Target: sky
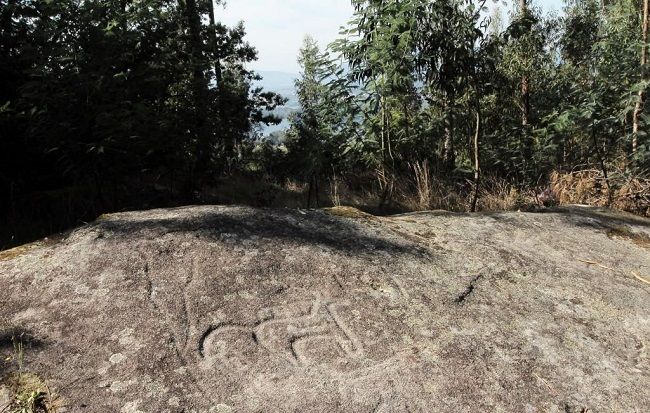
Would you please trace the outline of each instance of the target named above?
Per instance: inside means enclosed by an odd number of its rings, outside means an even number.
[[[249,66],[252,70],[263,71],[277,71],[298,73],[299,69],[296,59],[304,36],[309,33],[323,48],[338,37],[339,28],[349,20],[353,11],[350,0],[227,0],[225,9],[219,7],[220,20],[227,25],[233,25],[243,19],[247,32],[247,41],[258,50],[258,60]],[[562,0],[533,0],[547,11],[553,10],[560,11],[562,7]],[[503,10],[510,9],[509,1],[507,6],[501,6]]]

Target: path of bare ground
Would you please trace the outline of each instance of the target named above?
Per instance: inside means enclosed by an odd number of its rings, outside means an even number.
[[[111,215],[75,231],[60,241],[5,252],[0,255],[0,316],[15,329],[27,330],[34,344],[25,350],[25,368],[47,380],[71,412],[392,412],[445,411],[572,412],[591,411],[650,412],[650,284],[650,221],[600,210],[572,208],[546,213],[457,214],[434,212],[379,218],[344,210],[326,211],[269,210],[240,207],[190,207]],[[12,351],[0,334],[0,353]],[[0,376],[13,368],[4,363]]]

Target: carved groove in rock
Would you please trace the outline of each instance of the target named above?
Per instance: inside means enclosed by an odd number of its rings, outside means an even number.
[[[312,302],[308,313],[289,316],[276,316],[280,311],[273,307],[262,310],[261,313],[269,312],[271,316],[252,325],[233,323],[223,323],[211,326],[205,331],[199,341],[197,349],[202,359],[215,359],[226,362],[231,358],[243,358],[244,354],[256,353],[258,357],[267,356],[287,361],[296,366],[305,365],[322,362],[317,354],[336,352],[336,359],[349,359],[361,357],[363,350],[362,344],[349,326],[345,323],[340,315],[340,309],[347,303],[317,299]]]

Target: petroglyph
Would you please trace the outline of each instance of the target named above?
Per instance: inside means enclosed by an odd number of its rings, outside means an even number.
[[[349,326],[341,319],[340,312],[347,303],[318,299],[310,302],[300,302],[287,306],[281,306],[263,309],[260,313],[259,321],[252,325],[232,323],[224,323],[211,326],[206,330],[199,341],[198,350],[200,357],[204,359],[218,359],[222,361],[233,361],[240,366],[244,359],[265,356],[287,361],[296,366],[330,362],[344,359],[361,357],[363,351],[361,343]]]
[[[212,326],[205,331],[199,342],[198,352],[201,358],[209,361],[215,359],[233,368],[243,368],[247,367],[254,362],[257,357],[261,356],[261,352],[253,332],[250,326],[224,323],[218,325]]]

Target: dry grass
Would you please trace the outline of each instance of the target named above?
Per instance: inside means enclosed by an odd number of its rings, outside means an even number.
[[[553,172],[550,177],[550,187],[559,200],[561,204],[583,204],[606,207],[606,206],[644,216],[650,216],[650,180],[639,177],[630,176],[620,171],[616,171],[610,175],[609,187],[601,171],[592,169],[578,171],[564,172]]]
[[[366,174],[342,176],[334,175],[320,186],[319,207],[335,207],[348,206],[380,215],[393,213],[432,210],[444,210],[460,212],[468,211],[472,187],[471,183],[452,183],[439,179],[431,173],[428,163],[425,161],[412,164],[410,176],[395,177],[381,170]],[[203,197],[204,202],[216,204],[235,204],[270,207],[307,208],[308,184],[289,179],[279,183],[271,177],[251,177],[236,175],[221,180],[214,188],[207,190]],[[535,197],[530,194],[523,194],[505,180],[491,179],[483,179],[478,208],[484,211],[515,210],[529,204],[535,204]]]
[[[415,185],[417,199],[415,200],[418,209],[425,210],[431,208],[432,200],[432,187],[430,177],[428,161],[411,163],[411,168],[413,172],[413,177]]]
[[[610,194],[604,178],[598,170],[583,170],[582,171],[564,172],[554,171],[550,177],[550,185],[553,192],[558,198],[561,204],[585,204],[599,206],[607,206]]]
[[[621,210],[630,212],[645,216],[650,216],[650,179],[630,178],[623,182],[622,184],[615,194],[614,207]]]
[[[479,192],[479,196],[477,204],[477,210],[482,211],[507,211],[520,209],[521,207],[531,203],[531,200],[524,195],[521,191],[506,181],[501,179],[491,178],[486,178],[480,187]]]
[[[437,178],[431,174],[428,163],[426,161],[411,164],[411,176],[406,178],[396,180],[395,189],[395,202],[403,209],[409,211],[439,210],[458,211],[465,211],[469,203],[469,195],[468,188],[461,186],[455,186]]]
[[[220,179],[214,187],[206,189],[202,197],[203,202],[214,204],[241,205],[249,205],[259,207],[282,207],[299,208],[305,206],[307,197],[308,185],[303,183],[288,179],[280,183],[269,177],[261,176],[232,175]]]
[[[15,247],[11,249],[5,250],[0,251],[0,261],[5,260],[9,260],[14,258],[19,257],[33,250],[54,245],[61,240],[62,236],[59,234],[53,235],[34,242]]]
[[[37,375],[33,373],[25,371],[25,365],[24,361],[25,351],[24,341],[25,337],[25,333],[18,333],[19,330],[13,327],[5,320],[0,320],[0,335],[7,337],[10,335],[13,349],[13,353],[4,360],[4,361],[15,365],[16,370],[5,377],[0,379],[0,390],[8,391],[9,398],[7,406],[0,406],[0,412],[5,413],[55,413],[60,405],[60,399],[52,392],[47,384]]]
[[[2,412],[13,413],[53,413],[57,411],[57,397],[51,391],[45,382],[37,375],[30,373],[13,373],[4,380],[4,385],[8,387],[13,395],[9,405],[4,407]]]
[[[321,186],[320,207],[340,207],[347,206],[377,214],[434,210],[442,210],[464,212],[469,208],[472,184],[455,184],[439,179],[432,175],[426,162],[411,165],[411,175],[397,178],[388,176],[380,171],[368,176],[334,177],[329,180],[329,185]],[[261,206],[305,207],[308,185],[287,181],[282,185],[261,181],[257,181],[252,188],[244,192],[263,192],[267,198],[253,197],[235,188],[242,183],[232,179],[220,192],[222,198],[229,198],[228,203],[238,203]],[[478,204],[479,210],[488,211],[514,210],[536,206],[538,202],[533,191],[524,194],[505,180],[493,179],[484,179]]]
[[[472,187],[472,182],[451,182],[439,179],[433,174],[425,161],[411,164],[409,176],[395,177],[379,170],[369,174],[342,176],[336,174],[320,185],[318,207],[350,206],[376,214],[385,214],[428,210],[469,211]],[[594,168],[581,171],[565,172],[552,172],[548,185],[529,189],[522,189],[505,179],[486,176],[481,180],[477,211],[497,211],[530,210],[557,205],[582,204],[607,207],[610,196],[608,187],[599,171]],[[277,182],[271,177],[260,177],[232,176],[220,181],[218,185],[205,194],[205,202],[219,204],[238,204],[267,207],[303,208],[307,206],[308,184],[292,180]],[[609,180],[612,188],[611,207],[641,215],[650,216],[650,181],[637,178],[617,178]]]

